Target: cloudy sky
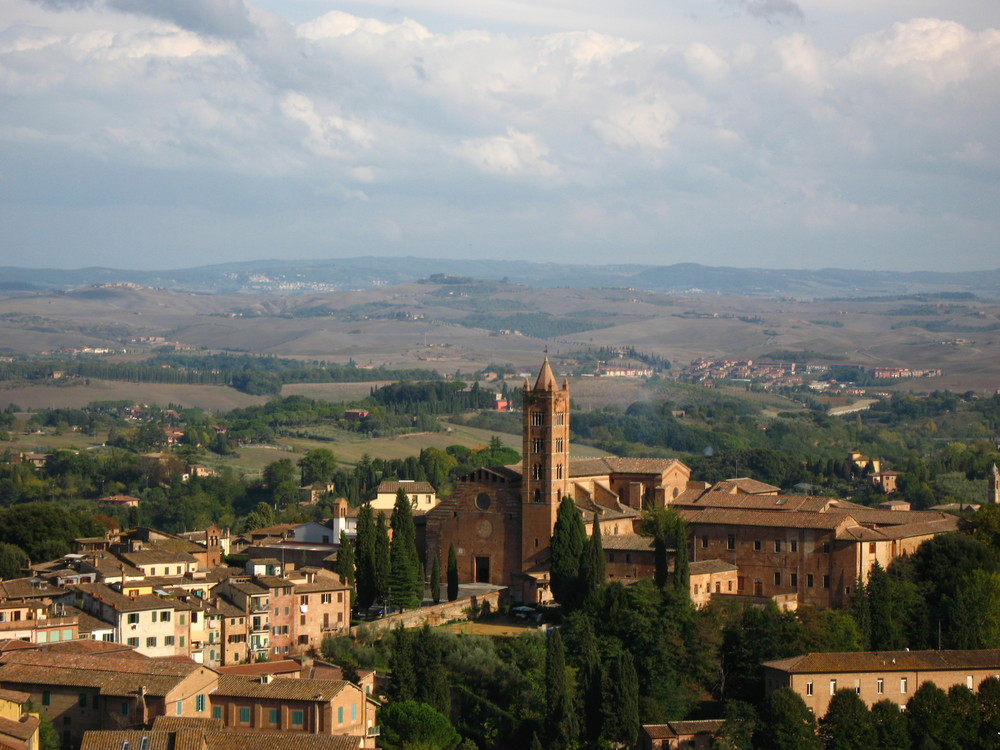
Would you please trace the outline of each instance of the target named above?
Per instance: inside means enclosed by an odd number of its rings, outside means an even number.
[[[992,0],[426,0],[332,2],[321,0],[1,0],[0,16],[0,265],[73,268],[92,265],[156,270],[256,258],[333,258],[368,254],[567,261],[660,263],[689,262],[747,267],[969,270],[1000,267],[1000,3]]]

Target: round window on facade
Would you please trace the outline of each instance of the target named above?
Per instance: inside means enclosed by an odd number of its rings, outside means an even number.
[[[477,495],[475,502],[477,508],[482,511],[486,511],[490,508],[492,500],[489,494],[485,492],[482,492]]]

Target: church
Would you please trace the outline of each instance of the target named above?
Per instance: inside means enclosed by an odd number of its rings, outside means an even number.
[[[455,492],[426,514],[426,570],[431,568],[433,555],[438,555],[444,568],[451,543],[456,547],[460,582],[479,582],[507,586],[514,600],[535,603],[550,599],[548,568],[550,543],[561,498],[570,496],[581,512],[589,535],[594,522],[600,523],[606,551],[618,544],[622,549],[648,552],[652,540],[636,536],[634,526],[644,508],[668,504],[688,488],[690,469],[676,459],[595,458],[579,459],[570,458],[570,397],[568,380],[558,384],[546,357],[533,387],[525,380],[523,393],[522,460],[519,465],[480,468],[461,480]],[[623,560],[632,554],[623,551]]]

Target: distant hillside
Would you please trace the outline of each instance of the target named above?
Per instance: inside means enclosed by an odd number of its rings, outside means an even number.
[[[667,294],[715,294],[794,299],[881,297],[898,295],[963,293],[992,298],[1000,297],[1000,269],[961,273],[864,271],[839,269],[803,270],[782,270],[704,266],[692,263],[668,265],[612,265],[596,266],[549,263],[529,263],[492,260],[458,260],[405,257],[362,257],[330,260],[260,260],[164,271],[141,271],[92,267],[72,270],[0,267],[0,295],[13,296],[43,291],[64,291],[97,284],[121,283],[207,294],[304,294],[371,289],[413,282],[437,275],[508,281],[538,288],[559,287],[577,289],[617,287],[632,288]]]

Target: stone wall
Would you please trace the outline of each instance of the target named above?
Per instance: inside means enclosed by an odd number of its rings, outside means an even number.
[[[480,613],[488,604],[488,611],[495,613],[498,609],[501,596],[506,593],[506,588],[481,595],[457,599],[452,602],[443,602],[439,604],[406,611],[390,615],[367,623],[363,626],[372,631],[384,631],[393,629],[400,624],[405,628],[419,627],[426,623],[435,626],[454,621],[472,620],[471,613]],[[359,626],[353,626],[350,633],[356,637]]]

